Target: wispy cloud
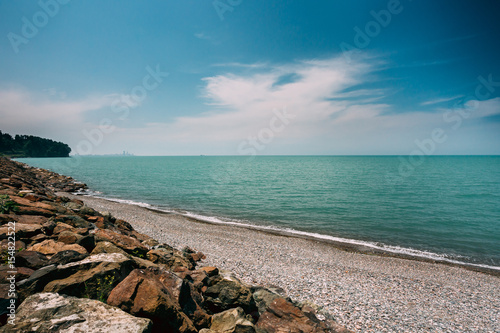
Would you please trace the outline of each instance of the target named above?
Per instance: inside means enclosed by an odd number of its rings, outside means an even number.
[[[84,120],[85,113],[110,107],[113,101],[126,99],[127,95],[111,94],[95,95],[80,99],[73,99],[69,98],[64,94],[58,93],[53,89],[45,90],[44,93],[36,93],[23,89],[5,89],[0,91],[0,103],[1,129],[7,132],[18,134],[30,134],[41,135],[47,137],[52,137],[57,136],[61,139],[65,139],[72,143],[71,139],[78,136],[74,134],[83,128],[87,125]]]
[[[201,33],[195,33],[194,36],[199,39],[205,40],[209,40],[212,38],[210,37],[203,32],[199,32]]]
[[[444,103],[455,100],[459,98],[463,97],[463,95],[457,95],[455,96],[442,98],[426,101],[419,104],[423,106],[432,105]]]

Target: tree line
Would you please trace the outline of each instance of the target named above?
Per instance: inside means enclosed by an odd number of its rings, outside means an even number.
[[[0,155],[4,155],[12,157],[69,157],[69,153],[71,152],[71,148],[67,144],[31,135],[16,135],[13,137],[7,133],[3,133],[0,129]]]

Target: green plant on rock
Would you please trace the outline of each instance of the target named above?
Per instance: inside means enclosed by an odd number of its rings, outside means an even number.
[[[138,250],[134,250],[132,253],[132,255],[140,258],[145,258],[145,255]]]
[[[0,195],[0,212],[1,214],[5,214],[9,212],[10,211],[15,212],[18,210],[18,206],[16,202],[12,201],[8,195]]]
[[[85,291],[82,297],[95,299],[100,301],[106,303],[107,298],[112,290],[114,286],[114,281],[115,277],[112,275],[108,275],[102,278],[97,278],[95,286],[90,285],[85,282]]]

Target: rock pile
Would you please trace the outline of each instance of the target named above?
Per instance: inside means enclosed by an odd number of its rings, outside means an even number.
[[[178,250],[135,231],[131,225],[108,214],[98,212],[86,206],[79,200],[56,196],[52,190],[75,191],[86,187],[71,179],[48,171],[31,168],[0,157],[0,240],[2,265],[0,269],[0,332],[25,332],[29,331],[50,332],[66,331],[105,332],[328,332],[348,332],[333,321],[318,315],[312,307],[295,303],[278,290],[267,289],[261,286],[245,284],[229,271],[220,271],[215,267],[197,267],[205,255],[188,248]],[[14,321],[9,307],[13,301],[16,307]],[[14,284],[11,273],[16,270]],[[15,297],[10,293],[14,285]]]

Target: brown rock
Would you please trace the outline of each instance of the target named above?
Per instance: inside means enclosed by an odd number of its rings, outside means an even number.
[[[148,239],[142,242],[142,244],[149,248],[151,248],[155,246],[159,245],[159,242],[152,238]]]
[[[73,250],[83,254],[88,254],[87,250],[81,246],[77,244],[67,244],[49,239],[42,242],[29,247],[27,250],[30,251],[36,251],[44,254],[49,256],[61,251],[69,250]]]
[[[250,288],[244,284],[230,272],[226,271],[221,271],[219,276],[212,285],[208,287],[204,294],[205,298],[205,306],[213,313],[220,312],[232,308],[241,307],[247,314],[252,314],[257,312],[257,308],[253,299]]]
[[[83,240],[83,236],[80,235],[72,232],[70,231],[64,231],[60,233],[59,233],[57,241],[60,242],[67,244],[73,244],[78,243],[82,238]]]
[[[33,274],[34,270],[26,267],[18,267],[17,266],[15,270],[13,270],[8,266],[1,266],[0,269],[0,283],[3,284],[7,284],[10,282],[9,281],[5,279],[8,278],[12,276],[15,276],[15,281],[20,281],[26,279]],[[15,271],[17,273],[12,274],[11,271]]]
[[[119,308],[133,315],[151,319],[153,322],[153,332],[175,331],[182,332],[197,332],[191,320],[183,313],[179,304],[175,301],[174,297],[160,280],[159,273],[148,270],[140,270],[136,269],[119,284],[112,291],[107,301],[108,304]]]
[[[71,250],[64,250],[66,251],[61,251],[52,256],[48,263],[48,265],[54,264],[57,265],[64,265],[69,263],[74,262],[80,261],[84,259],[89,256],[86,254],[82,254],[78,252]]]
[[[212,323],[210,327],[211,330],[216,332],[233,333],[255,333],[255,328],[252,322],[245,317],[245,313],[242,308],[238,307],[238,308],[227,310],[223,312],[215,314],[212,319]]]
[[[8,239],[5,239],[0,242],[0,251],[3,251],[1,252],[8,250],[8,249],[11,245]],[[26,248],[26,244],[23,241],[17,240],[15,242],[15,249],[16,251],[20,251]]]
[[[15,229],[11,228],[7,225],[0,227],[0,239],[7,239],[10,233],[14,230],[16,239],[23,238],[29,238],[34,236],[42,232],[42,226],[37,224],[27,224],[15,223]]]
[[[88,297],[98,299],[105,301],[113,287],[125,278],[133,269],[133,262],[128,258],[120,254],[102,254],[90,256],[83,260],[62,265],[57,265],[57,271],[54,275],[55,279],[46,284],[43,290],[47,292],[56,292],[79,297]],[[57,279],[58,275],[63,278]]]
[[[49,260],[45,255],[39,252],[23,250],[15,255],[15,261],[17,267],[25,267],[30,268],[35,270],[47,265]]]
[[[128,255],[125,251],[111,243],[106,241],[102,241],[97,243],[91,254],[94,255],[94,254],[107,253],[120,253],[126,256]]]
[[[110,230],[103,230],[101,229],[96,231],[95,236],[97,242],[102,241],[106,241],[110,242],[119,247],[123,249],[127,252],[136,255],[144,255],[147,253],[148,249],[137,240],[137,239],[114,232]]]
[[[73,227],[65,223],[61,222],[58,222],[53,229],[52,233],[54,234],[58,234],[64,231],[73,231],[74,229]]]
[[[46,221],[47,223],[48,218],[43,216],[29,215],[18,215],[17,217],[18,219],[16,220],[20,223],[27,224],[36,224],[43,225]]]
[[[204,266],[206,267],[201,267],[200,270],[202,270],[206,272],[209,277],[215,276],[219,274],[219,272],[218,268],[210,266]]]
[[[95,300],[83,299],[61,295],[54,293],[41,293],[29,297],[17,310],[16,318],[14,326],[6,325],[0,328],[0,332],[94,332],[146,333],[151,333],[151,324],[150,320],[134,317],[120,310]]]
[[[23,215],[41,215],[47,217],[52,217],[52,216],[56,215],[56,213],[42,208],[23,206],[19,206],[17,212],[18,214]]]
[[[147,252],[147,259],[155,263],[162,264],[166,265],[166,266],[174,268],[183,267],[189,270],[194,268],[194,265],[187,259],[182,255],[180,251],[165,248],[161,247]]]
[[[92,224],[79,216],[75,215],[58,215],[55,219],[56,222],[62,222],[67,224],[75,228],[88,228],[86,229],[92,228]]]
[[[260,316],[256,326],[257,330],[263,333],[286,332],[309,332],[313,333],[320,332],[331,332],[331,328],[314,316],[308,316],[300,309],[284,299],[280,297],[275,299],[270,305],[267,311],[266,311]]]

